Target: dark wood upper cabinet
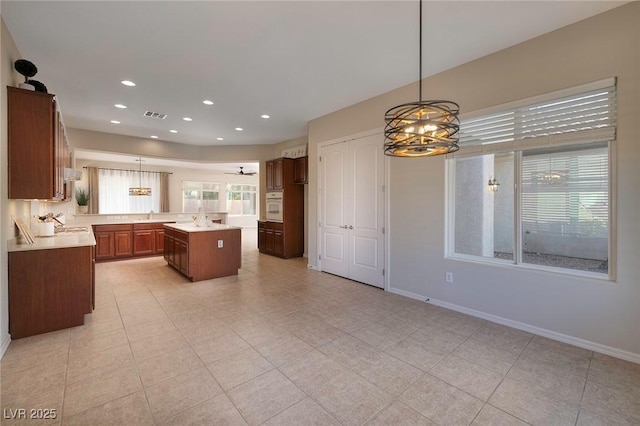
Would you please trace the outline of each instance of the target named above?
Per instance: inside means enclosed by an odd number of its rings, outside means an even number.
[[[282,190],[284,186],[284,168],[283,159],[279,159],[273,160],[273,190]]]
[[[284,174],[284,162],[282,158],[277,159],[266,161],[266,191],[279,191],[283,190],[284,186],[285,179]]]
[[[274,178],[273,174],[274,166],[274,162],[271,160],[266,162],[265,172],[266,182],[266,190],[268,191],[272,191],[274,186]]]
[[[69,200],[72,192],[71,187],[64,182],[64,167],[71,167],[71,158],[62,118],[53,95],[8,86],[7,90],[8,98],[8,198],[16,199]]]
[[[300,158],[295,159],[294,168],[294,183],[299,184],[308,184],[308,156],[298,157]]]

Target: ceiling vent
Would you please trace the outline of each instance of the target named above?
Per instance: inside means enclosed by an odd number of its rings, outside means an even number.
[[[155,112],[147,111],[144,114],[145,117],[147,117],[159,119],[164,119],[168,116],[165,114]]]

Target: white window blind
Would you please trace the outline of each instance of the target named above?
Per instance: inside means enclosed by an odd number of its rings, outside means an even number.
[[[577,140],[581,142],[611,140],[615,139],[616,113],[616,92],[615,79],[608,79],[601,82],[572,89],[570,94],[559,97],[557,93],[545,95],[545,99],[534,102],[514,107],[506,107],[500,111],[472,118],[461,120],[459,144],[462,150],[452,156],[473,155],[508,150],[515,150],[573,143]]]
[[[608,149],[606,143],[598,146],[591,145],[587,148],[564,149],[560,152],[546,151],[527,151],[522,154],[522,184],[521,209],[523,232],[528,233],[545,234],[581,238],[606,238],[608,234],[609,199],[608,195],[609,183]]]

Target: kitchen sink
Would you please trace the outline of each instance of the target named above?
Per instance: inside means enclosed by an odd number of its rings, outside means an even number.
[[[87,233],[88,231],[88,227],[84,226],[76,226],[74,227],[59,227],[54,231],[58,234],[79,233]]]

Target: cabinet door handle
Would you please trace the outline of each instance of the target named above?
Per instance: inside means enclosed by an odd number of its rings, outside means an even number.
[[[350,229],[354,229],[354,227],[350,225],[348,228],[348,229],[352,230]]]
[[[339,226],[339,228],[346,229],[348,228],[347,225],[343,225],[345,226]]]

